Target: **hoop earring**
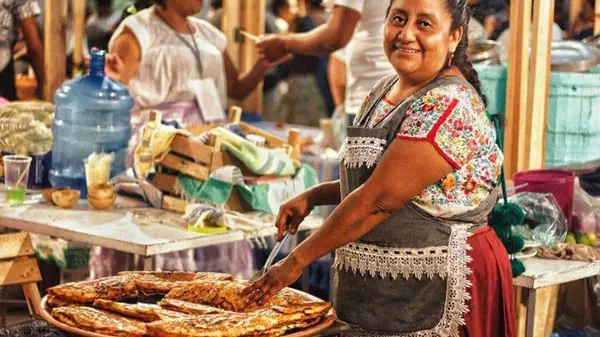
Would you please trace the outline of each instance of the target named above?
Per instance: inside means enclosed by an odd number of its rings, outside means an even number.
[[[454,52],[453,51],[450,55],[447,66],[448,66],[448,68],[452,67],[452,61],[454,56]]]

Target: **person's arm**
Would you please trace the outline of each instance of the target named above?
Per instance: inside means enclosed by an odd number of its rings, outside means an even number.
[[[245,73],[240,74],[226,50],[223,54],[227,83],[227,92],[229,96],[237,100],[243,100],[253,91],[264,78],[266,70],[277,66],[290,60],[293,55],[288,55],[274,62],[267,62],[266,60],[262,59],[255,63],[252,69]]]
[[[271,60],[279,58],[288,53],[311,55],[320,55],[327,54],[346,46],[352,37],[362,14],[352,9],[341,6],[335,6],[327,23],[316,28],[309,32],[284,35],[272,35],[264,37],[258,44],[261,51]]]
[[[319,229],[292,251],[289,257],[274,266],[263,278],[244,290],[243,295],[249,295],[248,302],[257,301],[262,304],[284,287],[294,282],[305,267],[324,255],[361,237],[387,218],[392,213],[402,207],[427,187],[440,180],[452,172],[453,168],[430,142],[395,139],[385,153],[374,172],[367,182],[345,198]]]
[[[295,235],[298,227],[316,206],[338,204],[340,201],[340,180],[330,182],[322,183],[311,188],[288,201],[280,206],[275,224],[278,230],[277,235],[277,240],[281,240],[286,230]]]
[[[38,93],[43,93],[44,73],[44,50],[43,45],[39,36],[36,21],[34,17],[29,17],[21,20],[20,24],[27,47],[27,53],[33,69],[35,73],[38,87]]]
[[[137,72],[141,58],[141,47],[134,33],[126,27],[121,34],[117,38],[111,46],[110,51],[106,58],[106,67],[105,67],[107,75],[114,80],[119,81],[126,85],[127,85],[129,81]]]
[[[329,85],[330,89],[334,102],[335,106],[337,107],[343,104],[345,99],[346,81],[346,66],[344,61],[332,54],[329,58],[328,71]]]

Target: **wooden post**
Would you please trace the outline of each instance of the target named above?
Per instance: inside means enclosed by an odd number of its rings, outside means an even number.
[[[42,280],[35,256],[35,252],[28,233],[22,232],[19,233],[0,235],[0,286],[21,284],[29,310],[31,316],[41,314],[41,300],[39,290],[36,283]]]
[[[83,47],[83,43],[86,32],[86,0],[72,0],[73,10],[74,47],[73,54],[73,77],[81,76],[84,62]]]
[[[576,20],[583,7],[583,4],[585,0],[570,0],[569,3],[569,29],[570,31],[571,27]]]
[[[232,124],[239,124],[241,121],[242,111],[243,111],[241,107],[237,106],[232,106],[230,109],[230,113],[229,117],[228,122]]]
[[[292,148],[292,152],[291,157],[294,159],[299,160],[301,155],[300,150],[300,134],[298,130],[296,129],[292,129],[289,131],[288,138],[288,143]]]
[[[223,0],[223,15],[221,25],[221,29],[227,37],[227,50],[234,64],[238,69],[240,68],[241,46],[236,39],[236,32],[237,28],[241,27],[241,5],[240,0]]]
[[[242,28],[246,31],[254,35],[259,36],[264,35],[265,29],[265,18],[266,0],[245,0],[241,2],[242,21]],[[242,46],[241,57],[240,72],[246,72],[250,70],[259,59],[259,55],[254,42],[246,37]],[[261,82],[257,87],[244,101],[242,106],[245,111],[251,112],[262,113],[262,108],[263,92],[262,94],[263,83]]]
[[[531,58],[532,62],[530,67],[529,80],[529,90],[527,98],[527,110],[526,129],[528,133],[526,140],[524,149],[526,157],[526,169],[540,169],[544,167],[547,113],[550,77],[550,60],[551,54],[550,50],[552,37],[552,29],[554,13],[554,0],[536,0],[534,7],[534,21]]]
[[[58,0],[45,1],[44,20],[44,71],[45,77],[44,98],[48,101],[54,102],[54,93],[59,86],[63,83],[66,78],[66,1]]]
[[[524,167],[524,154],[525,148],[524,143],[526,135],[525,124],[527,116],[525,112],[527,107],[527,86],[523,84],[528,83],[529,55],[529,46],[530,36],[532,0],[522,0],[516,1],[512,4],[510,14],[511,30],[509,46],[510,50],[508,64],[506,118],[507,123],[505,129],[504,143],[505,153],[505,161],[506,177],[511,178],[513,174]]]
[[[594,30],[594,35],[596,35],[600,34],[600,0],[596,0],[595,3],[595,11]]]

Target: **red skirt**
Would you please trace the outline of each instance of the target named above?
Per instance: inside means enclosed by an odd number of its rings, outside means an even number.
[[[471,283],[470,292],[471,298],[468,302],[469,312],[465,314],[466,325],[461,329],[461,336],[466,337],[516,337],[516,321],[511,268],[507,251],[492,228],[489,226],[474,233],[467,241],[473,249],[468,253],[473,258],[469,266],[472,271],[468,278]]]

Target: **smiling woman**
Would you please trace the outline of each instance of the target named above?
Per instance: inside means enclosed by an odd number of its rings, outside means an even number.
[[[317,231],[295,249],[290,256],[272,267],[263,277],[245,290],[249,301],[265,301],[299,277],[303,268],[327,253],[335,250],[334,304],[340,319],[359,326],[348,336],[439,336],[514,337],[515,331],[511,269],[506,250],[487,221],[498,195],[497,189],[503,156],[495,141],[497,136],[493,125],[487,116],[477,74],[466,59],[467,31],[470,16],[466,0],[392,0],[387,11],[382,48],[397,74],[381,79],[365,100],[340,151],[340,181],[321,184],[283,205],[276,221],[280,237],[286,229],[295,234],[297,227],[315,206],[341,202],[334,212]]]

